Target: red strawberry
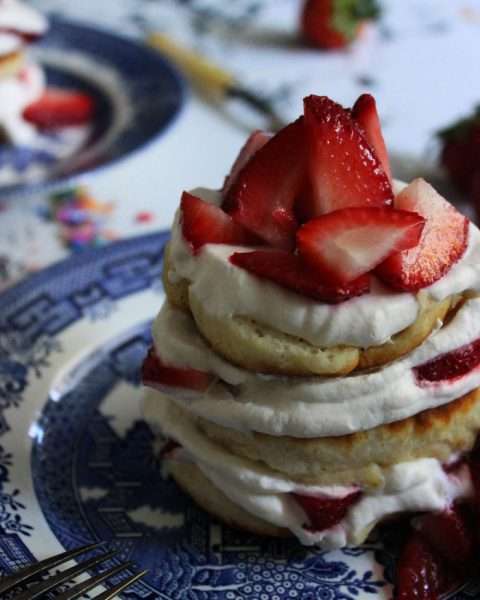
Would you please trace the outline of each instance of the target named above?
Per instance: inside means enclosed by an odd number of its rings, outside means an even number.
[[[40,39],[43,35],[36,32],[26,31],[19,30],[12,27],[0,27],[0,34],[4,33],[14,35],[19,37],[26,43],[31,43],[36,41]]]
[[[347,2],[339,0],[307,0],[304,5],[301,17],[301,29],[304,39],[314,46],[326,49],[342,48],[353,40],[356,36],[360,26],[363,21],[377,17],[379,13],[378,4],[373,0],[351,0]]]
[[[272,246],[285,249],[292,249],[297,225],[293,210],[295,200],[301,189],[305,173],[303,117],[283,129],[268,141],[253,157],[240,172],[225,201],[225,207],[234,220]]]
[[[323,273],[325,280],[335,285],[351,281],[372,270],[394,252],[414,247],[419,242],[424,225],[424,219],[415,213],[388,208],[362,207],[354,207],[337,210],[309,221],[297,231],[297,246],[301,257],[317,271]]]
[[[357,124],[352,118],[350,112],[326,97],[310,96],[304,99],[305,127],[308,149],[308,170],[312,187],[312,196],[315,216],[351,206],[385,206],[392,204],[393,194],[391,184],[380,163]]]
[[[225,181],[222,191],[223,196],[226,197],[241,171],[259,149],[263,147],[271,138],[273,134],[259,130],[256,130],[251,134],[242,148],[233,165],[230,172]]]
[[[358,124],[362,130],[367,141],[379,160],[390,182],[392,182],[392,178],[387,149],[384,140],[375,100],[370,94],[363,94],[356,101],[352,109],[352,117]]]
[[[337,303],[368,292],[369,288],[369,276],[363,276],[342,286],[332,286],[324,282],[322,275],[318,274],[303,262],[299,256],[280,250],[266,249],[243,253],[234,253],[229,260],[235,265],[248,271],[261,278],[267,279],[298,294],[328,303]]]
[[[443,585],[442,572],[443,565],[433,552],[428,543],[417,533],[413,533],[405,545],[397,562],[394,593],[394,600],[436,600]]]
[[[397,253],[392,255],[377,268],[377,273],[383,280],[396,289],[408,291],[415,291],[432,284],[439,279],[461,258],[467,246],[469,221],[444,199],[428,184],[422,179],[416,179],[395,198],[395,208],[415,212],[425,218],[426,222],[420,242],[415,248]]]
[[[212,382],[212,375],[206,372],[188,368],[177,367],[169,366],[162,362],[153,348],[151,348],[142,365],[142,380],[143,384],[154,389],[162,389],[162,386],[180,387],[200,391],[204,391]]]
[[[23,113],[24,118],[38,127],[44,129],[51,129],[61,127],[76,125],[81,125],[89,122],[93,118],[94,110],[94,103],[92,99],[89,95],[82,92],[74,91],[69,91],[59,88],[48,88],[40,98],[26,107]]]
[[[467,571],[474,554],[475,547],[470,520],[466,507],[454,506],[441,513],[428,513],[418,519],[418,530],[423,538],[427,540],[436,553],[457,570]]]
[[[158,455],[158,458],[163,459],[167,457],[172,453],[178,448],[182,446],[176,441],[170,438],[168,439],[167,439],[164,445],[161,449]]]
[[[440,131],[438,135],[443,145],[440,159],[442,164],[445,168],[454,184],[463,192],[470,194],[472,186],[473,179],[476,173],[480,173],[480,105],[471,116],[458,121],[451,126]]]
[[[183,192],[181,201],[182,221],[182,232],[184,237],[189,243],[193,251],[197,253],[202,246],[207,243],[241,245],[255,244],[255,238],[240,225],[234,222],[222,209],[187,192]]]
[[[435,383],[443,381],[454,381],[459,379],[469,373],[480,365],[480,340],[479,339],[446,353],[440,355],[424,363],[413,368],[413,371],[417,380],[420,384],[425,383]]]
[[[305,528],[314,531],[321,531],[329,528],[340,522],[345,516],[349,508],[359,500],[362,494],[360,491],[356,491],[342,498],[316,497],[296,494],[292,494],[305,511],[311,524]]]

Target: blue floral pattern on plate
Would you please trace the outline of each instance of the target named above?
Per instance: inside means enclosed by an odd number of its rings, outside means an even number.
[[[63,548],[71,548],[97,540],[103,540],[120,554],[111,561],[133,560],[135,566],[150,569],[146,579],[136,583],[124,596],[132,599],[257,600],[388,598],[395,551],[377,541],[359,548],[326,553],[300,547],[298,542],[257,537],[222,526],[199,508],[164,474],[156,456],[154,435],[142,418],[139,365],[150,343],[149,324],[160,304],[162,291],[158,285],[166,233],[121,242],[101,249],[82,253],[33,277],[0,297],[0,568],[3,573]],[[470,584],[454,596],[456,600],[479,597],[477,586]]]

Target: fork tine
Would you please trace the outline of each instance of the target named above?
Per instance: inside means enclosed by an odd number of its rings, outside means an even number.
[[[114,587],[96,596],[93,600],[113,600],[115,596],[134,583],[146,574],[149,570],[144,570],[139,573],[132,576],[120,583]]]
[[[59,595],[55,596],[55,600],[73,600],[83,594],[94,588],[101,583],[133,565],[133,564],[131,561],[123,563],[85,581],[81,582],[63,593]]]
[[[33,600],[42,594],[61,584],[69,581],[77,575],[86,571],[90,568],[113,557],[118,551],[113,551],[106,554],[101,555],[80,563],[53,576],[20,594],[15,596],[15,600]]]
[[[81,547],[76,549],[59,554],[24,568],[18,571],[12,575],[5,578],[0,584],[0,595],[12,589],[13,587],[26,581],[35,575],[61,564],[75,557],[80,554],[85,553],[98,547],[104,544],[104,542],[100,542]]]

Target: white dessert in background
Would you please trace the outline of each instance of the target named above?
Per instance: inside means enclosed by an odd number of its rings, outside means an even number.
[[[44,16],[29,6],[17,0],[3,0],[0,4],[0,131],[4,142],[16,145],[28,144],[33,140],[36,134],[35,126],[27,122],[23,117],[23,112],[27,106],[41,97],[45,89],[45,78],[42,68],[28,56],[28,46],[29,42],[42,36],[47,30],[48,25]]]

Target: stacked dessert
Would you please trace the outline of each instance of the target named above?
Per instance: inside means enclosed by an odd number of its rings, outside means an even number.
[[[304,100],[304,115],[273,136],[258,131],[248,139],[221,191],[198,189],[183,194],[165,256],[164,281],[167,298],[153,325],[153,346],[143,365],[144,383],[155,389],[146,400],[146,416],[171,442],[164,457],[175,480],[203,507],[226,522],[264,535],[295,535],[303,544],[331,548],[362,543],[378,523],[398,513],[425,513],[407,545],[399,570],[404,585],[429,587],[442,552],[466,563],[473,543],[467,534],[476,480],[474,445],[480,425],[480,270],[480,232],[422,178],[407,184],[393,181],[374,99],[364,94],[350,111],[325,97],[311,96]]]
[[[15,144],[24,144],[30,142],[36,134],[36,128],[24,118],[24,111],[27,106],[36,101],[42,96],[45,88],[45,80],[43,71],[39,65],[31,59],[27,57],[26,48],[29,43],[43,35],[47,29],[47,20],[33,9],[16,0],[0,0],[0,141]]]

